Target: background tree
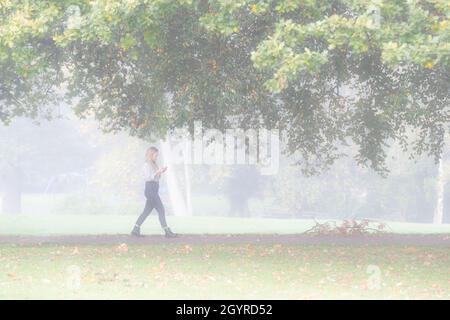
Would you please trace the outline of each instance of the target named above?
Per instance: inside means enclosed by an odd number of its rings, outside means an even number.
[[[63,192],[65,186],[61,184],[55,185],[49,190],[46,190],[51,180],[61,175],[72,173],[82,174],[89,165],[93,158],[93,147],[82,140],[82,135],[79,131],[75,121],[59,119],[41,126],[28,119],[17,119],[9,126],[0,126],[0,174],[3,178],[0,185],[0,190],[4,192],[3,203],[3,213],[19,213],[21,206],[21,193]],[[69,187],[74,187],[73,181],[69,181]]]
[[[296,154],[305,172],[316,173],[328,167],[342,155],[341,148],[353,142],[359,147],[355,159],[360,164],[386,173],[386,146],[397,140],[414,155],[429,154],[438,159],[442,151],[449,115],[449,36],[449,9],[447,0],[397,1],[311,0],[307,1],[277,0],[254,1],[250,0],[177,0],[153,1],[143,0],[5,1],[1,1],[0,65],[6,76],[1,81],[1,118],[5,121],[18,114],[34,115],[40,111],[37,102],[59,95],[50,92],[62,82],[66,84],[65,96],[74,98],[79,116],[95,115],[105,131],[127,130],[133,135],[144,137],[163,134],[176,127],[185,126],[192,128],[194,120],[202,120],[205,127],[225,128],[232,125],[244,128],[263,126],[283,129],[288,154]],[[416,129],[418,139],[407,144],[408,128]]]

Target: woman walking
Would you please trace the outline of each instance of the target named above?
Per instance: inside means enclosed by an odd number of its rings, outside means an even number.
[[[165,216],[165,209],[159,196],[159,181],[162,175],[167,169],[167,167],[159,168],[156,162],[160,151],[155,147],[150,147],[146,153],[146,160],[144,164],[143,171],[145,179],[145,190],[146,202],[144,210],[137,220],[135,225],[131,233],[134,236],[141,237],[140,228],[141,226],[152,210],[155,209],[158,213],[161,226],[164,229],[166,238],[172,238],[178,236],[171,231],[167,224]]]

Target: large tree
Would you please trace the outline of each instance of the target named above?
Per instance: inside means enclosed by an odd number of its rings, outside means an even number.
[[[357,161],[382,172],[385,168],[386,145],[398,139],[415,154],[428,153],[439,159],[448,127],[450,91],[450,8],[448,0],[391,0],[387,1],[323,0],[115,0],[17,0],[0,0],[0,119],[5,122],[17,115],[37,115],[50,98],[58,97],[58,87],[66,98],[71,98],[80,117],[93,113],[105,131],[129,130],[131,134],[143,137],[163,134],[176,127],[187,126],[192,128],[195,120],[202,120],[204,127],[226,128],[232,125],[245,128],[261,126],[281,128],[290,153],[299,153],[304,169],[311,172],[327,167],[341,155],[342,146],[355,143],[358,148]],[[407,140],[410,130],[419,138],[412,141]]]

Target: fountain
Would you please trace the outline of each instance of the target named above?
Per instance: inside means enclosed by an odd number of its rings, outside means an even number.
[[[192,214],[190,194],[190,181],[188,172],[186,156],[186,152],[183,152],[183,159],[184,177],[186,181],[186,199],[181,191],[180,184],[175,172],[175,168],[174,166],[176,163],[169,139],[165,140],[161,140],[161,144],[162,154],[164,162],[168,167],[166,174],[166,176],[170,201],[170,205],[175,216],[191,216]]]
[[[443,223],[443,219],[444,199],[444,193],[445,177],[443,165],[443,161],[442,157],[439,161],[438,169],[437,190],[437,201],[435,210],[434,215],[433,223],[439,225]]]

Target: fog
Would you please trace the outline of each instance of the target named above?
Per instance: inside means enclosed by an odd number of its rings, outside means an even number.
[[[450,155],[450,0],[326,0],[159,0],[0,0],[0,299],[175,299],[172,304],[155,303],[157,313],[198,316],[297,313],[300,308],[272,307],[271,299],[388,299],[450,299]]]
[[[128,215],[130,219],[138,216],[143,209],[144,199],[144,182],[141,169],[147,148],[152,145],[159,148],[161,156],[158,162],[169,166],[167,173],[161,179],[160,194],[169,216],[209,216],[286,219],[359,219],[366,218],[376,220],[432,223],[439,224],[449,222],[450,190],[445,172],[450,164],[444,155],[439,164],[427,156],[412,161],[395,143],[388,150],[387,167],[390,171],[383,175],[370,169],[359,166],[351,156],[341,158],[329,168],[315,175],[306,175],[294,157],[284,155],[282,139],[276,154],[272,152],[271,157],[277,157],[276,169],[265,173],[259,164],[248,164],[249,158],[247,153],[246,163],[213,163],[205,161],[195,161],[192,149],[179,159],[174,140],[145,141],[131,137],[127,133],[107,134],[101,132],[95,120],[80,120],[68,111],[65,115],[51,121],[16,118],[9,126],[0,126],[1,215],[81,215]],[[191,149],[197,142],[191,142],[188,145]],[[203,140],[204,148],[208,148],[208,142]]]

